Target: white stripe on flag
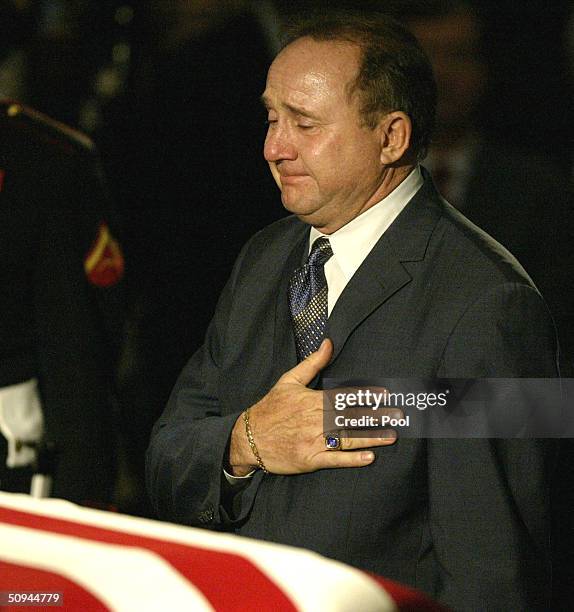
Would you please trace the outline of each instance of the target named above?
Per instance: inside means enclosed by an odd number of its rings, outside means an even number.
[[[213,612],[213,608],[198,589],[186,580],[168,563],[159,556],[145,549],[108,544],[16,526],[0,523],[0,559],[7,562],[54,572],[74,581],[87,591],[92,593],[112,610],[124,612],[156,612],[160,610],[192,610],[196,612]]]

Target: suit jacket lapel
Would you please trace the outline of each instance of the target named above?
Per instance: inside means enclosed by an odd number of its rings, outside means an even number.
[[[377,308],[398,292],[411,281],[412,277],[403,263],[410,261],[419,261],[423,259],[433,230],[442,212],[442,204],[429,176],[425,174],[425,183],[381,238],[347,285],[337,302],[328,321],[326,335],[331,338],[334,344],[333,361],[338,356],[349,336],[357,326]]]

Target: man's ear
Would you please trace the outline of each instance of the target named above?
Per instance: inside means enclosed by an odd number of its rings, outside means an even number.
[[[404,157],[410,145],[412,130],[412,124],[410,119],[403,111],[394,111],[385,115],[381,120],[378,127],[380,131],[381,143],[381,163],[385,165],[390,165],[398,161]]]

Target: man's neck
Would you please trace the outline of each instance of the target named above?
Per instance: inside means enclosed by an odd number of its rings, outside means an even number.
[[[350,211],[348,217],[337,219],[327,226],[313,226],[322,234],[329,235],[335,232],[355,219],[380,202],[395,190],[411,173],[415,166],[413,165],[403,165],[399,166],[387,166],[382,180],[377,188],[362,206]]]

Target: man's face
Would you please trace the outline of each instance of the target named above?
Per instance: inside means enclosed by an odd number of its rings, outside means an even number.
[[[277,57],[270,68],[263,100],[268,109],[269,126],[264,149],[264,156],[280,189],[285,208],[325,233],[332,233],[382,198],[380,191],[384,170],[380,160],[381,146],[378,128],[372,130],[362,125],[357,96],[349,98],[348,87],[356,76],[359,64],[359,50],[355,45],[339,42],[319,42],[303,37],[288,45]]]

